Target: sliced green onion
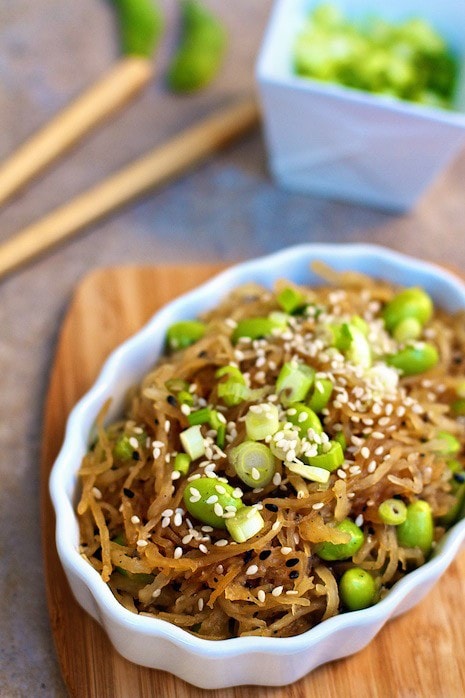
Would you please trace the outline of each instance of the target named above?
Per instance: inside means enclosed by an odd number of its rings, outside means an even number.
[[[313,368],[304,364],[299,364],[291,361],[284,363],[276,380],[276,392],[280,397],[281,403],[287,407],[290,403],[303,401],[312,386],[314,381],[315,371]]]
[[[187,417],[188,422],[190,426],[197,425],[206,423],[210,423],[212,416],[212,408],[205,407],[190,413]]]
[[[220,368],[215,372],[215,377],[220,379],[226,376],[226,380],[219,383],[217,388],[218,396],[222,398],[226,405],[230,407],[237,405],[248,398],[249,392],[249,388],[247,387],[245,378],[241,372],[237,367],[228,365]]]
[[[176,398],[179,404],[186,404],[189,406],[193,406],[194,402],[194,397],[189,391],[183,390],[178,393],[177,394]]]
[[[190,456],[193,461],[205,454],[205,446],[204,439],[201,432],[201,426],[197,424],[188,428],[180,433],[180,439],[185,452]]]
[[[326,484],[329,480],[330,476],[329,470],[323,468],[310,465],[306,465],[302,463],[293,462],[291,463],[286,463],[286,468],[293,473],[299,475],[304,479],[322,484]]]
[[[253,488],[262,487],[266,486],[272,479],[275,472],[275,460],[271,451],[266,445],[252,441],[246,441],[231,449],[229,455],[230,461],[238,477],[247,485]]]
[[[335,347],[345,354],[346,358],[353,364],[368,368],[372,365],[372,354],[370,345],[363,330],[358,325],[351,323],[343,323],[340,325],[333,326],[334,342]]]
[[[403,501],[393,498],[383,501],[378,508],[378,513],[383,523],[396,526],[401,524],[407,519],[407,507]]]
[[[290,287],[286,287],[277,294],[277,302],[286,313],[292,314],[302,308],[305,304],[306,300],[304,294],[297,289]]]
[[[217,369],[215,373],[215,378],[221,378],[225,376],[231,379],[233,379],[237,382],[244,384],[246,383],[244,376],[238,367],[230,365],[226,365]]]
[[[313,392],[308,402],[309,407],[315,412],[319,413],[325,408],[329,401],[333,390],[333,383],[331,380],[323,378],[317,378],[315,381]]]
[[[276,326],[285,330],[288,326],[289,320],[290,318],[289,314],[279,311],[271,311],[267,317],[274,322]]]
[[[235,542],[242,543],[250,539],[258,533],[264,527],[265,523],[260,513],[256,507],[243,506],[237,511],[235,516],[226,520],[226,528]]]
[[[189,384],[186,380],[178,378],[172,378],[165,381],[165,386],[169,392],[177,393],[183,390],[189,390]]]
[[[185,320],[174,323],[167,329],[167,339],[168,345],[171,350],[177,350],[186,348],[200,339],[204,336],[206,328],[204,323],[196,320]]]
[[[358,315],[355,315],[351,317],[350,325],[357,327],[365,336],[367,336],[369,332],[369,328],[368,324],[362,317]]]
[[[186,453],[178,453],[175,458],[174,463],[173,470],[179,472],[183,475],[185,475],[188,473],[191,461],[191,457]]]
[[[313,429],[313,431],[319,434],[323,432],[323,428],[320,420],[316,413],[308,406],[298,402],[290,404],[286,412],[286,417],[288,421],[298,427],[300,436],[305,438],[309,429]]]
[[[130,460],[132,457],[135,450],[129,442],[129,437],[126,435],[121,435],[118,439],[113,447],[112,452],[115,459],[123,461]]]
[[[329,449],[314,456],[305,457],[309,464],[316,467],[325,469],[331,472],[341,466],[344,461],[344,454],[341,445],[338,441],[329,441]]]
[[[258,405],[252,405],[246,414],[245,419],[245,425],[247,436],[254,441],[259,441],[264,439],[268,436],[272,436],[279,429],[279,411],[276,405],[269,403],[263,403]]]
[[[282,325],[277,323],[276,321],[269,317],[253,317],[251,318],[246,318],[239,321],[232,334],[231,339],[233,343],[237,343],[240,338],[248,338],[252,340],[263,338],[272,334],[275,329],[282,329]]]

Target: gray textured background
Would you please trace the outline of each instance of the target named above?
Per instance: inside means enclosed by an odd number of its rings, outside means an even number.
[[[374,242],[465,270],[465,153],[435,183],[413,213],[403,216],[281,192],[268,176],[263,141],[258,133],[236,145],[189,175],[124,210],[0,283],[0,440],[0,697],[66,695],[55,657],[46,610],[39,532],[38,467],[43,403],[58,330],[74,288],[91,268],[115,264],[239,260],[302,241]],[[0,156],[5,156],[27,136],[109,67],[117,56],[117,45],[111,12],[103,0],[0,0]],[[186,99],[165,94],[161,80],[153,83],[139,100],[95,134],[0,212],[0,240],[6,239],[22,227],[223,103],[253,87],[253,64],[270,5],[269,0],[208,1],[224,19],[230,29],[231,47],[222,76],[208,92]],[[174,38],[175,0],[163,0],[169,26],[159,61],[161,73]]]

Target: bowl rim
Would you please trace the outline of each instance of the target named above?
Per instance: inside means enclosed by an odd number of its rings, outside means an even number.
[[[365,257],[388,263],[394,271],[404,274],[412,269],[425,275],[433,281],[439,279],[454,287],[465,308],[465,285],[459,277],[437,265],[378,245],[362,244],[307,243],[293,246],[233,265],[195,288],[163,306],[142,328],[112,351],[104,363],[96,380],[74,407],[68,416],[63,444],[52,468],[49,481],[49,489],[56,517],[56,545],[62,566],[77,576],[91,594],[100,611],[108,619],[128,629],[137,630],[141,636],[162,638],[179,647],[188,648],[191,652],[201,655],[228,657],[254,652],[289,655],[307,649],[331,635],[337,630],[385,623],[419,583],[419,577],[423,585],[438,578],[452,562],[465,540],[465,518],[458,522],[447,531],[430,560],[398,581],[384,598],[373,606],[362,610],[346,612],[330,618],[303,633],[292,637],[282,638],[248,636],[217,641],[197,637],[167,621],[134,614],[120,604],[97,572],[80,555],[73,535],[77,532],[77,524],[73,503],[72,483],[82,456],[75,454],[76,448],[82,445],[82,424],[91,409],[103,403],[103,394],[114,378],[126,357],[153,336],[155,330],[183,308],[187,300],[200,300],[219,287],[225,292],[242,282],[241,277],[246,277],[260,269],[264,272],[278,262],[285,267],[290,261],[308,257],[307,262],[337,251],[339,267],[350,268],[350,261]]]

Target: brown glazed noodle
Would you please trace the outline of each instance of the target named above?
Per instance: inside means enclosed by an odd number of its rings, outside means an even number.
[[[166,620],[203,638],[216,640],[248,635],[283,637],[294,636],[353,606],[341,599],[340,579],[349,568],[366,570],[375,584],[370,604],[382,598],[393,584],[411,570],[423,564],[449,525],[458,517],[464,486],[465,312],[453,316],[435,308],[430,318],[422,317],[415,339],[396,338],[396,328],[387,330],[386,307],[403,290],[356,273],[336,273],[319,264],[324,285],[314,288],[298,287],[287,281],[277,282],[273,291],[253,285],[238,288],[200,320],[205,324],[203,336],[185,348],[168,351],[128,396],[124,419],[104,426],[107,405],[102,407],[92,445],[80,468],[82,492],[78,508],[82,554],[110,587],[117,600],[130,611]],[[245,415],[266,413],[266,404],[279,413],[279,426],[257,441],[272,452],[269,483],[254,488],[239,477],[232,449],[249,440]],[[310,405],[325,381],[331,392],[317,410],[323,429],[299,430],[304,417],[292,420],[293,403],[289,388],[279,391],[276,382],[285,364],[293,370],[304,365],[314,368],[313,386],[295,402]],[[387,524],[378,507],[385,501],[407,508],[420,500],[431,514],[430,533],[416,540],[404,526]],[[179,434],[191,428],[193,413],[208,414],[208,407],[220,416],[213,428],[209,420],[199,423],[203,452],[184,469],[175,470],[176,455],[185,450]],[[227,484],[261,529],[241,543],[235,540],[225,522],[234,518],[241,508],[217,506]],[[423,351],[425,343],[437,353],[427,369],[412,373],[390,360],[407,348]],[[193,515],[205,478],[216,489],[207,504],[221,528]],[[273,328],[254,339],[237,336],[242,319],[271,317]],[[343,459],[312,469],[315,455],[327,452],[335,441],[342,445]],[[347,546],[350,535],[337,525],[346,520],[358,531],[358,545],[338,556],[336,545]],[[220,385],[236,381],[245,386],[237,399],[222,398]],[[217,376],[219,367],[234,366],[238,371]],[[252,480],[262,475],[252,468]]]

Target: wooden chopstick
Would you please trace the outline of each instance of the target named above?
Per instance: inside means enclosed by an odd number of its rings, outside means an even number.
[[[103,181],[19,232],[0,246],[0,278],[48,249],[69,238],[87,226],[152,188],[178,175],[238,137],[244,134],[258,124],[259,112],[255,100],[249,98],[219,111],[183,132]]]
[[[152,62],[146,58],[134,56],[121,58],[113,68],[30,138],[0,166],[0,205],[93,128],[111,115],[146,85],[153,78],[154,70]]]

